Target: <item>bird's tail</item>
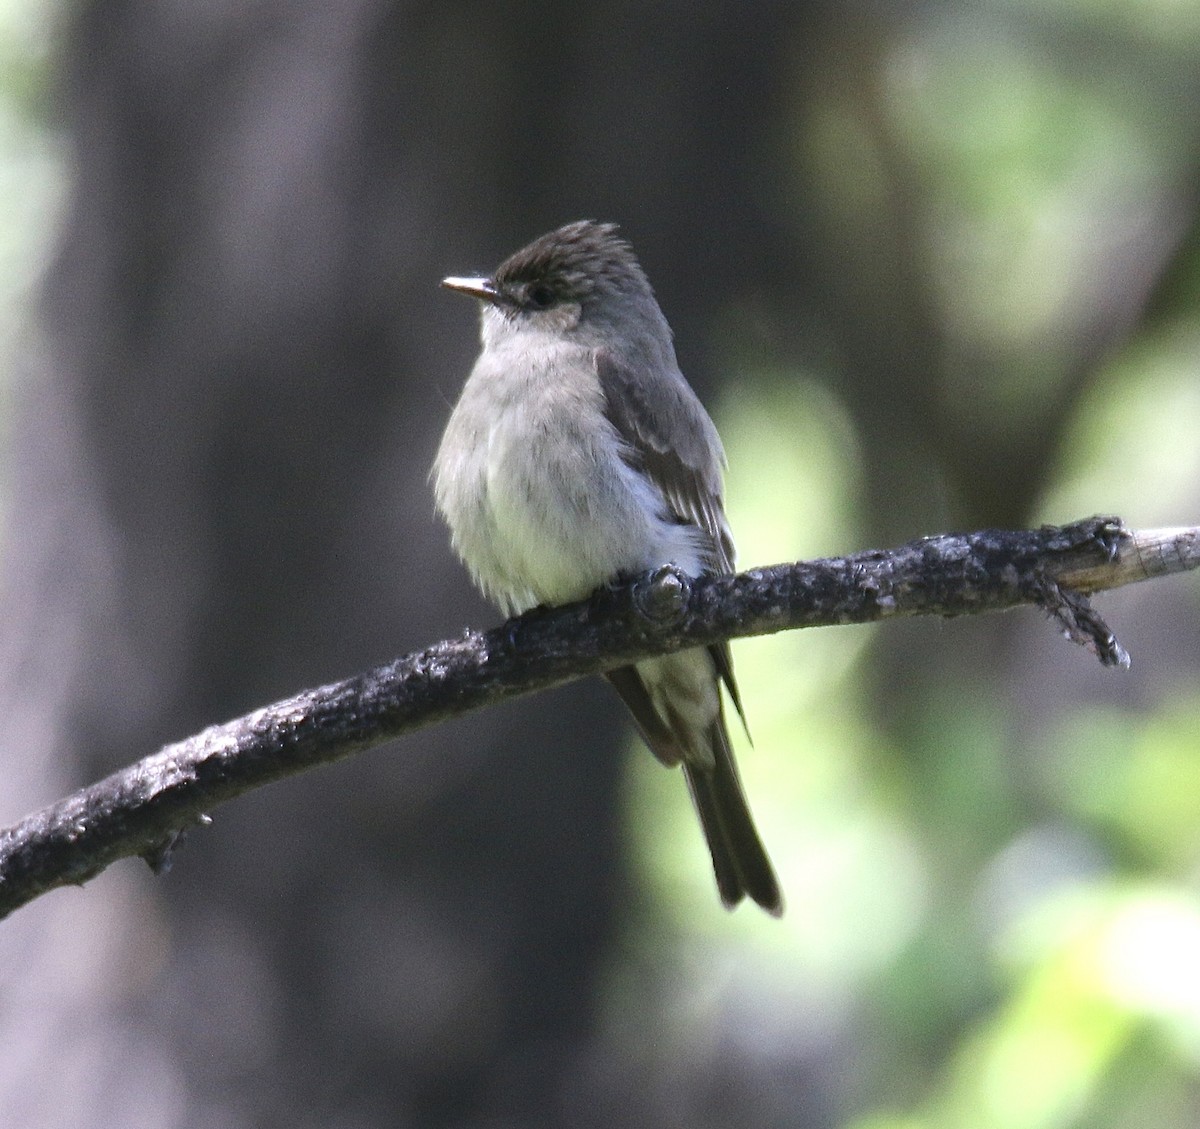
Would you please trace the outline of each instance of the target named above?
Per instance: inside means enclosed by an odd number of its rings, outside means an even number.
[[[732,686],[732,674],[726,653],[723,662],[714,656],[704,676],[715,697],[715,715],[703,727],[687,725],[680,711],[669,708],[670,696],[658,682],[648,686],[645,674],[676,686],[677,697],[692,697],[686,682],[697,677],[696,653],[685,652],[666,668],[661,659],[638,667],[628,666],[606,674],[631,712],[645,741],[659,760],[668,765],[681,764],[708,844],[722,902],[731,909],[746,896],[774,915],[782,914],[782,898],[774,870],[753,822],[731,748],[716,680],[718,674]]]
[[[773,915],[780,916],[783,908],[781,892],[772,865],[756,829],[737,770],[723,716],[719,716],[709,731],[715,760],[712,770],[685,762],[684,772],[707,841],[722,902],[731,909],[746,896]]]

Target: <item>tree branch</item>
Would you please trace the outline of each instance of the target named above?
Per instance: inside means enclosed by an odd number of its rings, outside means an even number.
[[[140,855],[157,871],[168,867],[172,850],[185,829],[209,822],[205,810],[259,786],[344,757],[453,716],[650,656],[726,639],[807,627],[869,622],[897,616],[978,614],[1032,603],[1045,608],[1071,640],[1086,646],[1106,665],[1128,666],[1128,656],[1088,601],[1088,593],[1200,567],[1200,527],[1129,533],[1116,518],[1092,518],[1068,526],[1016,532],[994,531],[928,537],[891,550],[757,569],[736,576],[689,579],[670,567],[599,591],[587,601],[565,607],[536,609],[486,633],[468,632],[352,678],[296,695],[162,749],[0,832],[0,918],[57,886],[83,883],[120,858]]]

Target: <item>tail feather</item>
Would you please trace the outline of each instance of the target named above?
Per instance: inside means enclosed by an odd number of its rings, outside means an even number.
[[[775,873],[754,824],[740,780],[721,708],[706,730],[686,732],[679,728],[679,719],[664,720],[638,669],[631,666],[609,672],[607,676],[629,709],[647,745],[665,765],[681,764],[709,847],[721,901],[731,909],[746,896],[777,917],[782,913],[782,898]],[[733,686],[727,651],[723,663],[714,658],[715,673]],[[689,753],[689,746],[702,745],[702,749]],[[740,704],[733,690],[733,699],[740,715]]]
[[[684,760],[684,752],[675,735],[657,712],[644,683],[635,667],[627,666],[607,672],[605,676],[615,689],[630,712],[644,741],[656,757],[665,765],[672,767]]]
[[[711,772],[685,763],[684,771],[708,844],[722,902],[731,909],[746,896],[773,915],[780,916],[783,910],[782,896],[776,875],[753,821],[733,756],[723,717],[719,717],[712,725],[711,737],[715,754],[715,765]]]

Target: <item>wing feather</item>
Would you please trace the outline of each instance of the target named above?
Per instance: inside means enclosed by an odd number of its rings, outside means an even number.
[[[638,374],[602,348],[595,352],[595,363],[605,402],[605,415],[627,445],[630,462],[655,484],[676,519],[703,531],[710,572],[727,575],[735,571],[735,549],[723,504],[724,451],[710,418],[680,373],[675,372],[650,382],[638,378]],[[728,642],[709,648],[720,676],[744,725],[745,717],[733,672]]]
[[[655,484],[676,519],[699,528],[705,535],[711,571],[721,574],[734,572],[735,547],[724,512],[722,477],[725,456],[714,426],[683,377],[677,371],[647,382],[603,348],[595,353],[595,364],[604,396],[606,416],[627,445],[631,462]]]

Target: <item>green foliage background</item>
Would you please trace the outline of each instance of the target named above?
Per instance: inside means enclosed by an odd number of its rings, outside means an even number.
[[[631,822],[645,829],[650,881],[678,901],[669,944],[651,933],[646,962],[682,943],[690,963],[674,970],[678,1024],[704,1027],[731,1008],[742,1055],[786,1030],[792,1040],[852,1038],[862,1071],[840,1079],[845,1125],[854,1129],[1045,1129],[1193,1125],[1200,1114],[1200,704],[1195,581],[1099,599],[1120,634],[1161,599],[1183,636],[1141,636],[1132,675],[1103,673],[1030,611],[1008,637],[1010,685],[990,667],[908,671],[884,664],[905,686],[880,691],[873,651],[882,632],[917,637],[917,655],[956,634],[995,644],[994,625],[963,622],[808,632],[738,644],[735,651],[756,745],[740,752],[754,806],[783,875],[789,912],[781,925],[744,913],[726,920],[713,905],[707,876],[691,863],[695,837],[664,776],[640,760],[630,787]],[[1103,39],[1093,67],[1078,66],[1022,31],[1021,4],[937,10],[923,27],[889,44],[877,77],[882,121],[867,122],[834,95],[794,131],[795,159],[825,179],[831,229],[879,214],[888,187],[875,171],[897,151],[911,173],[921,273],[931,284],[945,352],[938,397],[963,430],[995,446],[1040,420],[1077,361],[1078,341],[1130,232],[1174,184],[1195,179],[1195,121],[1177,90],[1200,50],[1200,7],[1191,4],[1071,4],[1030,6],[1076,35]],[[1140,527],[1194,522],[1200,493],[1200,332],[1194,244],[1185,246],[1143,317],[1099,364],[1068,416],[1029,520],[1037,524],[1114,511]],[[731,460],[729,505],[743,565],[831,554],[870,544],[859,431],[834,357],[789,371],[756,362],[744,311],[728,336],[727,390],[716,410]],[[1022,701],[1023,667],[1071,669],[1080,697]],[[936,459],[914,471],[947,518],[961,515]],[[668,1031],[655,1049],[667,1061],[677,1048]],[[677,835],[660,835],[666,811],[678,817]],[[982,354],[993,360],[984,375],[969,360]]]

